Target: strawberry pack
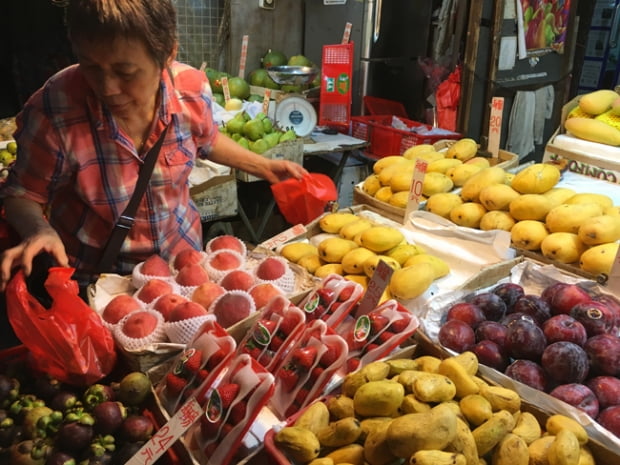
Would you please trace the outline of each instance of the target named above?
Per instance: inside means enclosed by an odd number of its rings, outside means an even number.
[[[306,324],[304,331],[286,355],[276,373],[276,382],[275,391],[269,407],[281,418],[285,418],[321,395],[331,379],[344,365],[347,357],[348,349],[347,342],[322,320],[315,320]]]
[[[266,368],[270,372],[274,373],[289,348],[303,329],[305,322],[305,313],[283,296],[276,296],[260,311],[260,315],[240,343],[238,347],[238,352],[248,354]]]
[[[306,318],[308,321],[320,319],[326,322],[328,326],[335,328],[351,313],[359,302],[364,292],[364,287],[360,284],[346,279],[342,276],[335,274],[330,274],[324,278],[320,285],[303,300],[300,306],[306,313]]]
[[[204,411],[200,418],[186,433],[186,443],[199,463],[224,465],[234,463],[249,452],[242,447],[243,438],[250,429],[262,408],[266,405],[274,391],[274,377],[261,365],[247,354],[238,354],[233,357],[215,380],[209,380],[199,389],[196,398]]]

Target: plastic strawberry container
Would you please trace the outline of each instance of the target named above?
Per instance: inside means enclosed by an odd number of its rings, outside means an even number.
[[[238,345],[237,353],[246,353],[256,360],[269,371],[274,373],[280,365],[289,348],[294,342],[303,330],[306,319],[305,313],[284,296],[276,296],[261,310],[259,315],[252,327]]]
[[[279,419],[283,419],[307,405],[317,398],[322,396],[326,387],[335,374],[343,368],[347,359],[348,349],[346,341],[322,320],[315,320],[306,324],[305,329],[297,341],[290,349],[276,373],[276,381],[274,393],[269,406]]]

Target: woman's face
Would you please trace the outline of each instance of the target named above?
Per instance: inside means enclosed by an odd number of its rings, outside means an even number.
[[[118,38],[106,43],[90,41],[80,41],[75,47],[80,69],[90,86],[98,97],[110,110],[116,117],[128,117],[134,115],[141,114],[141,110],[152,110],[157,94],[161,77],[161,68],[148,53],[142,41],[130,38]]]

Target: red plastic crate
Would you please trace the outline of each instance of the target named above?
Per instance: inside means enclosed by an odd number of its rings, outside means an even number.
[[[336,128],[345,132],[349,128],[351,113],[353,66],[353,58],[354,44],[351,42],[346,44],[328,45],[323,46],[321,74],[321,81],[319,115],[319,125],[324,125]]]
[[[432,144],[440,140],[449,139],[459,139],[463,136],[457,133],[444,133],[435,135],[427,134],[421,134],[411,131],[397,129],[392,126],[392,121],[393,115],[373,115],[369,116],[359,116],[351,118],[351,136],[368,141],[370,144],[367,150],[367,154],[372,157],[380,158],[391,155],[401,155],[409,148],[416,145],[425,144]],[[399,117],[399,120],[403,122],[409,129],[414,128],[424,128],[430,131],[432,126]]]
[[[408,118],[404,105],[400,102],[376,97],[370,96],[364,96],[363,99],[364,105],[367,111],[371,115],[394,115],[399,117]]]

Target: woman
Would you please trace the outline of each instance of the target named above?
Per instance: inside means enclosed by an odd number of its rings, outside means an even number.
[[[78,63],[59,72],[31,97],[17,118],[18,128],[15,135],[19,149],[16,163],[0,194],[3,199],[7,218],[23,239],[18,246],[5,251],[0,258],[0,290],[4,289],[14,267],[21,266],[27,276],[31,272],[33,258],[41,252],[49,252],[59,265],[76,267],[76,279],[83,285],[94,279],[104,246],[116,221],[131,197],[143,157],[168,125],[168,130],[148,187],[138,209],[135,223],[124,242],[115,267],[106,271],[127,274],[138,263],[154,253],[169,257],[188,247],[202,248],[200,215],[191,201],[187,180],[196,156],[243,170],[272,182],[292,176],[300,179],[307,171],[299,165],[288,161],[267,159],[246,150],[220,133],[212,121],[210,89],[204,73],[174,60],[177,48],[175,33],[176,14],[171,0],[72,0],[67,10],[68,32]]]

